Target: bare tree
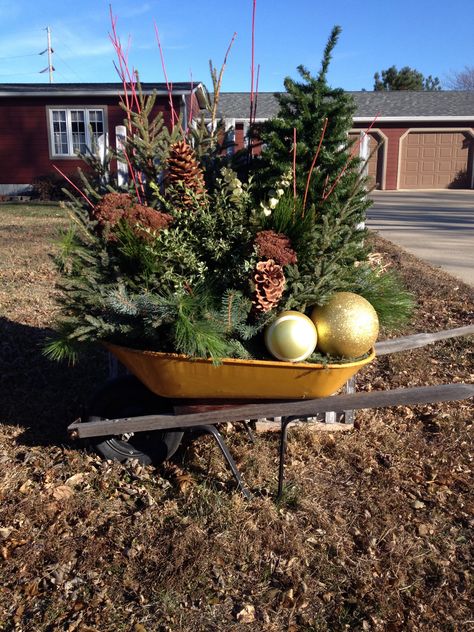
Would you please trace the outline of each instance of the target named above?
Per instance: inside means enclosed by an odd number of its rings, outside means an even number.
[[[474,66],[470,66],[466,65],[463,70],[459,71],[453,71],[449,74],[445,83],[450,90],[459,90],[474,91]]]

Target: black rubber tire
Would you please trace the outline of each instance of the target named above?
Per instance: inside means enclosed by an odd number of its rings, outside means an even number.
[[[108,382],[104,386],[96,395],[90,404],[87,417],[88,421],[137,416],[158,413],[173,413],[172,402],[166,398],[160,397],[152,393],[134,375],[125,375]],[[96,451],[105,458],[122,462],[128,459],[136,459],[141,463],[146,465],[150,464],[159,465],[172,456],[180,445],[183,435],[182,431],[158,431],[140,432],[127,439],[116,436],[103,437],[92,440],[92,444]]]

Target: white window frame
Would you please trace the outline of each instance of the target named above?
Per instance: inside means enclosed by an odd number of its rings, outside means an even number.
[[[50,158],[59,159],[78,159],[78,152],[73,150],[73,139],[71,113],[79,111],[84,112],[85,138],[85,143],[87,147],[92,148],[92,142],[90,124],[90,112],[102,112],[103,134],[104,138],[107,138],[107,107],[102,105],[92,106],[77,105],[79,106],[69,105],[65,106],[59,105],[51,105],[47,107],[48,139]],[[53,114],[55,112],[65,112],[66,116],[66,131],[67,137],[68,153],[57,153],[55,149]]]

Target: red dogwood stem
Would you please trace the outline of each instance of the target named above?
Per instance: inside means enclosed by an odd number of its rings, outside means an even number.
[[[340,180],[344,174],[348,167],[351,161],[354,156],[356,151],[359,147],[362,140],[369,132],[375,123],[380,113],[377,113],[372,122],[363,135],[359,139],[357,143],[355,143],[354,147],[346,163],[343,168],[326,195],[323,194],[323,201],[325,201],[334,190]]]
[[[260,64],[258,64],[257,67],[257,71],[256,82],[254,98],[253,111],[252,123],[255,123],[257,110],[257,105],[259,89]]]
[[[161,62],[164,76],[167,88],[170,107],[171,113],[171,123],[173,128],[175,124],[175,120],[179,124],[179,118],[176,113],[173,102],[172,95],[172,84],[168,80],[164,58],[164,56],[159,35],[158,28],[155,21],[154,23],[155,33],[160,54]]]
[[[127,161],[127,162],[132,179],[134,183],[137,198],[140,204],[142,204],[141,198],[139,193],[137,181],[133,167],[126,151],[124,150],[123,152]],[[143,189],[143,184],[142,187]]]
[[[297,138],[297,133],[296,128],[293,128],[293,186],[294,200],[296,201],[297,190],[296,185],[296,164],[297,150],[296,146]]]
[[[306,207],[307,195],[308,194],[311,177],[320,151],[325,134],[328,122],[328,118],[326,118],[324,124],[318,146],[310,168],[307,180],[305,192],[304,196],[303,209],[303,218],[304,216],[304,212]]]
[[[133,102],[138,112],[140,112],[140,105],[135,86],[136,80],[136,71],[130,72],[128,64],[128,52],[130,48],[130,38],[129,38],[126,52],[124,52],[116,27],[117,23],[117,18],[113,16],[111,4],[109,7],[112,32],[109,37],[116,53],[119,66],[114,61],[114,66],[117,73],[122,82],[124,91],[123,97],[123,101],[127,110],[128,125],[130,133],[132,124],[130,111]],[[129,86],[131,91],[131,98],[129,95]]]
[[[256,4],[256,0],[253,0],[252,20],[251,35],[251,82],[250,105],[250,123],[252,120],[253,107],[254,99],[254,84],[255,62],[255,26]]]
[[[83,197],[92,208],[94,208],[94,205],[90,200],[84,193],[84,192],[79,189],[69,177],[60,170],[57,166],[53,164],[53,168],[60,173],[63,178]]]
[[[187,127],[190,127],[192,122],[193,115],[194,95],[194,87],[192,71],[191,69],[190,74],[190,89],[189,112],[187,124]]]

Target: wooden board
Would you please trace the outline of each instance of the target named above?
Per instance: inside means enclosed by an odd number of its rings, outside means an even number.
[[[443,340],[451,338],[474,334],[474,325],[469,325],[458,328],[431,333],[424,333],[401,337],[376,343],[375,348],[376,356],[379,356],[418,348]]]
[[[427,387],[405,388],[382,391],[365,392],[327,397],[320,399],[245,405],[222,410],[207,411],[199,413],[175,415],[152,415],[112,420],[103,420],[85,423],[75,422],[68,427],[69,431],[82,438],[95,436],[118,435],[123,433],[164,429],[184,428],[223,422],[235,422],[245,420],[284,416],[307,417],[330,410],[337,412],[369,408],[423,404],[466,399],[474,396],[474,384],[462,384],[458,383]]]

